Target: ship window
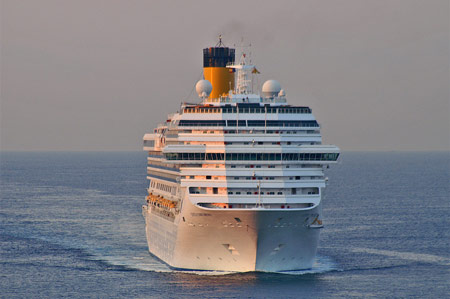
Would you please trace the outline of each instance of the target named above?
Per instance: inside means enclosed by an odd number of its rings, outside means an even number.
[[[214,187],[213,190],[213,194],[218,194],[218,188]]]
[[[235,193],[238,195],[240,195],[242,193],[238,191],[238,192]]]
[[[282,153],[284,154],[276,153],[226,153],[226,160],[253,161],[265,161],[272,160],[295,161],[299,160],[312,161],[336,161],[340,155],[336,153]],[[204,160],[206,155],[206,160],[224,160],[225,153],[166,153],[165,156],[167,160]]]
[[[232,195],[233,193],[234,192],[228,191],[228,194]]]
[[[209,180],[211,179],[211,176],[206,176],[206,179]]]
[[[234,177],[234,180],[239,180],[239,177]]]
[[[296,180],[300,180],[300,176],[296,176],[295,178]]]
[[[284,193],[282,192],[277,192],[278,195],[282,195]]]
[[[295,195],[296,193],[296,188],[292,188],[291,190],[291,194]]]
[[[249,191],[248,190],[247,195],[251,195],[253,193]]]

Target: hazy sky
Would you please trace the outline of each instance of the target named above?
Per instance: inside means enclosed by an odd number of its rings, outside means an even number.
[[[321,125],[325,143],[336,144],[344,150],[450,150],[450,107],[449,0],[427,0],[233,1],[136,1],[130,0],[48,1],[1,0],[1,144],[1,150],[140,150],[144,133],[150,131],[170,113],[179,109],[180,103],[188,98],[202,71],[202,48],[215,45],[219,33],[227,46],[239,45],[243,36],[246,44],[251,43],[253,61],[261,72],[259,82],[273,78],[280,82],[291,104],[310,106]],[[193,93],[188,100],[197,100]]]

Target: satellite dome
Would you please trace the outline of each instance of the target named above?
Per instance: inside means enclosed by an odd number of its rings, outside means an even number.
[[[210,94],[213,88],[211,84],[208,80],[199,80],[196,84],[195,88],[197,93],[199,97],[204,98],[208,97]]]
[[[281,86],[279,82],[275,80],[268,80],[263,84],[262,88],[262,92],[265,98],[266,97],[274,97],[278,95],[281,90]]]

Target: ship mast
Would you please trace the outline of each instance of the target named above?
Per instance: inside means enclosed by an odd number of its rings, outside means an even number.
[[[237,73],[237,76],[235,92],[237,94],[248,94],[252,93],[251,87],[252,83],[252,79],[251,81],[250,76],[251,71],[256,67],[254,65],[248,64],[246,62],[246,54],[242,53],[240,60],[238,64],[229,64],[225,67],[235,69]]]

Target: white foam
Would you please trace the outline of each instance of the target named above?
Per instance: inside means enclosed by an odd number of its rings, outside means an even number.
[[[294,275],[316,274],[329,272],[334,271],[338,271],[339,269],[337,265],[331,258],[317,255],[316,258],[312,268],[304,270],[286,271],[277,272],[275,273]]]
[[[351,251],[354,252],[374,254],[381,255],[398,258],[400,259],[428,263],[432,263],[444,265],[450,265],[450,258],[434,255],[417,253],[407,252],[401,252],[385,250],[376,249],[368,248],[352,248]]]
[[[128,257],[122,256],[102,256],[96,258],[106,262],[111,265],[122,266],[131,269],[143,271],[163,273],[181,273],[199,275],[213,276],[234,274],[243,272],[222,271],[204,270],[191,270],[173,269],[164,263],[150,256],[143,257],[141,256]],[[317,256],[312,268],[305,270],[301,270],[274,272],[270,273],[274,273],[294,275],[315,274],[339,270],[337,266],[329,257]]]

